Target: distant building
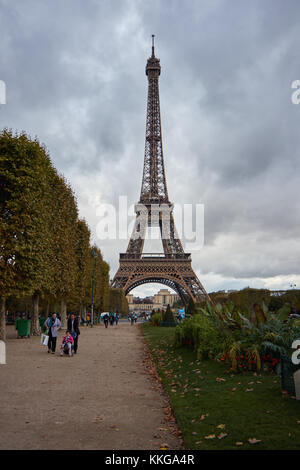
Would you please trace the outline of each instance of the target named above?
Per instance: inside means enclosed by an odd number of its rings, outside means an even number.
[[[173,294],[167,289],[161,289],[158,293],[153,296],[144,298],[142,299],[138,297],[134,297],[133,294],[129,294],[126,296],[128,301],[129,307],[129,311],[142,312],[148,312],[154,310],[161,309],[166,309],[168,304],[172,307],[176,301],[180,300],[180,296],[177,294]]]
[[[154,303],[161,305],[161,306],[166,308],[168,304],[172,307],[174,303],[180,299],[180,297],[178,294],[174,294],[170,293],[168,289],[162,289],[155,295],[154,296]]]
[[[273,296],[279,296],[283,295],[287,293],[287,290],[273,290],[275,291],[270,291],[270,295]]]

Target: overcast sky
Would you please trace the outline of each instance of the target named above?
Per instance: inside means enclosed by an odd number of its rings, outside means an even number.
[[[25,131],[45,144],[56,167],[70,182],[77,197],[80,216],[88,221],[94,239],[111,267],[112,278],[118,266],[118,253],[126,250],[128,240],[99,240],[96,229],[101,219],[98,207],[104,203],[117,205],[119,195],[127,195],[129,204],[137,203],[140,193],[144,153],[147,89],[146,62],[151,52],[151,34],[156,34],[155,51],[161,62],[160,94],[164,155],[169,198],[176,204],[205,204],[205,243],[201,250],[192,253],[192,265],[207,291],[240,288],[247,286],[286,289],[292,283],[300,287],[300,197],[300,106],[292,103],[292,82],[300,78],[299,34],[300,0],[71,0],[0,0],[0,79],[6,82],[7,103],[0,106],[0,126]],[[154,292],[151,285],[136,289],[133,293],[150,294]]]

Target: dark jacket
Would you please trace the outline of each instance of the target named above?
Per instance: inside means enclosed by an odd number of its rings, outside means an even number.
[[[78,317],[75,317],[74,319],[74,323],[73,327],[76,334],[78,335],[80,334],[79,325],[79,321]],[[72,319],[70,318],[68,318],[67,324],[67,328],[71,333],[72,329]]]

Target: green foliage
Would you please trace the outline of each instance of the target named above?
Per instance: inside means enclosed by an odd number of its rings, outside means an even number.
[[[270,370],[275,370],[282,354],[289,354],[292,342],[300,337],[300,325],[295,320],[286,320],[289,310],[285,308],[276,315],[269,311],[264,302],[260,305],[255,303],[251,311],[247,311],[245,316],[233,303],[219,304],[214,306],[207,304],[205,308],[200,309],[201,313],[185,320],[176,328],[175,341],[176,346],[188,345],[197,351],[198,358],[215,358],[229,361],[233,370],[260,370],[263,365]]]
[[[151,315],[151,322],[152,326],[160,326],[160,322],[161,324],[163,317],[162,319],[162,314],[160,313],[155,313]]]
[[[0,272],[0,296],[1,302],[0,325],[0,339],[5,338],[5,324],[4,319],[5,301],[8,297],[11,308],[24,298],[32,298],[31,313],[31,334],[39,334],[39,298],[49,307],[50,302],[61,303],[62,309],[61,313],[66,314],[66,301],[70,302],[72,308],[82,311],[91,301],[91,287],[92,265],[90,254],[90,231],[84,220],[78,220],[77,203],[71,187],[56,171],[45,148],[37,140],[33,140],[24,133],[15,134],[5,129],[0,134]],[[104,305],[108,307],[109,301],[109,265],[103,261],[100,250],[96,248],[99,253],[95,272],[96,304],[99,308]]]
[[[169,303],[166,310],[167,311],[163,314],[163,318],[162,322],[160,326],[176,326],[176,323],[171,309]]]
[[[191,317],[184,320],[181,324],[176,327],[175,334],[175,346],[181,346],[186,345],[192,348],[197,354],[197,358],[212,358],[221,353],[224,347],[224,343],[226,342],[226,336],[222,334],[222,332],[216,328],[216,323],[208,316],[200,314],[196,314]]]
[[[298,289],[291,289],[284,294],[280,296],[281,299],[283,303],[283,305],[287,303],[290,307],[292,313],[300,313],[300,290]]]
[[[194,315],[196,312],[196,310],[194,302],[192,298],[190,296],[188,304],[186,308],[186,314],[189,315]]]
[[[300,440],[300,427],[297,423],[299,408],[299,402],[281,393],[281,381],[279,377],[267,373],[262,369],[255,377],[253,371],[246,371],[238,375],[229,373],[227,364],[222,361],[210,360],[198,361],[192,349],[185,347],[173,347],[174,329],[170,328],[152,328],[149,323],[143,323],[142,328],[147,342],[163,385],[169,396],[172,408],[183,434],[184,444],[184,449],[207,450],[213,451],[222,450],[233,450],[242,449],[249,452],[259,450],[298,449]],[[261,442],[254,445],[249,443],[249,439],[254,437]],[[244,443],[241,447],[236,446],[237,441]],[[215,434],[215,439],[204,438]]]
[[[128,303],[124,292],[123,289],[117,288],[110,288],[110,302],[109,311],[118,313],[127,314],[128,314],[129,310]]]
[[[0,259],[0,297],[6,297],[12,293],[16,295],[32,294],[37,290],[42,290],[50,286],[49,263],[52,255],[49,241],[51,237],[51,215],[48,205],[50,197],[48,180],[52,178],[55,172],[47,153],[37,140],[31,140],[25,133],[13,135],[11,131],[3,130],[0,135],[0,185],[1,189],[0,204],[0,244],[1,248]]]
[[[1,272],[0,285],[0,296],[3,300],[9,295],[21,296],[30,294],[34,300],[34,307],[31,325],[32,334],[39,334],[40,330],[38,319],[38,306],[39,294],[43,291],[50,290],[53,285],[52,281],[53,269],[52,271],[53,255],[52,232],[53,228],[52,211],[49,205],[52,199],[50,182],[54,179],[56,174],[45,148],[41,146],[37,140],[33,140],[24,133],[13,135],[12,131],[4,130],[0,133],[0,185],[1,189],[0,206],[0,268]],[[3,324],[1,325],[0,337],[4,337]]]
[[[233,302],[235,305],[237,307],[244,311],[249,308],[252,309],[255,303],[260,305],[263,301],[267,306],[270,301],[270,291],[265,289],[260,289],[246,288],[236,292],[232,292],[228,294],[228,300]]]
[[[83,306],[89,303],[90,299],[87,296],[87,286],[89,285],[91,277],[90,243],[90,231],[88,226],[84,220],[78,220],[76,223],[76,250],[75,248],[77,266],[76,273],[74,296],[73,304],[76,310],[82,310]]]

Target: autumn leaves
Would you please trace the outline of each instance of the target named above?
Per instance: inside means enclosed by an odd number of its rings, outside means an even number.
[[[5,340],[5,301],[9,296],[18,299],[31,295],[34,303],[31,318],[31,334],[39,334],[39,303],[42,298],[44,305],[59,302],[61,306],[62,323],[65,323],[66,306],[69,302],[78,312],[90,303],[92,261],[90,251],[90,231],[85,221],[79,219],[76,199],[70,186],[62,175],[59,175],[53,165],[45,147],[25,134],[14,134],[8,130],[3,130],[0,135],[0,185],[1,189],[0,208],[0,289],[1,309],[0,338]],[[94,247],[98,254],[95,271],[97,286],[95,301],[98,306],[105,296],[109,303],[109,267],[103,260],[99,249]]]

